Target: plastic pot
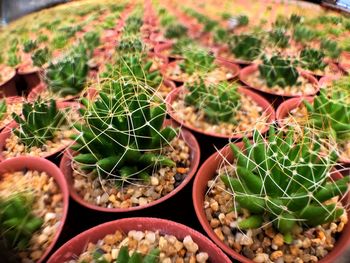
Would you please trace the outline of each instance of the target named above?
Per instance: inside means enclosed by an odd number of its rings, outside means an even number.
[[[222,241],[220,240],[211,227],[207,219],[204,208],[204,198],[207,191],[207,185],[208,181],[214,178],[217,169],[223,161],[227,160],[228,162],[232,162],[234,158],[233,154],[229,146],[227,146],[210,156],[203,164],[200,168],[195,178],[193,188],[192,195],[195,211],[200,223],[209,237],[225,252],[231,257],[243,263],[252,263],[254,262],[231,248]],[[336,260],[348,247],[350,243],[350,239],[348,237],[350,234],[350,223],[347,223],[338,238],[333,249],[329,252],[330,253],[318,262],[324,263],[331,263],[336,262]],[[332,179],[338,179],[343,177],[337,170],[332,173]],[[349,200],[348,195],[341,199],[344,200],[343,205],[348,206]],[[243,143],[241,142],[236,144],[238,147],[243,148]],[[350,218],[350,211],[348,211],[348,215]]]
[[[242,139],[247,134],[237,134],[232,136],[221,134],[211,132],[207,132],[200,129],[189,124],[178,118],[172,107],[173,102],[177,99],[180,93],[185,91],[185,87],[181,87],[174,90],[170,93],[166,99],[167,105],[167,111],[171,118],[177,122],[181,126],[183,126],[191,130],[204,135],[218,138],[227,139]],[[263,130],[259,131],[262,133],[266,133],[268,131],[269,127],[268,123],[272,123],[275,119],[275,112],[271,104],[265,99],[261,96],[254,92],[244,87],[239,87],[238,90],[239,93],[245,96],[249,96],[254,101],[261,107],[262,107],[264,111],[268,117],[268,122]]]
[[[240,71],[239,78],[244,84],[251,88],[267,95],[272,95],[277,97],[288,98],[295,97],[308,96],[312,96],[318,93],[319,89],[319,87],[318,82],[316,78],[310,74],[304,71],[299,70],[300,75],[307,79],[315,88],[314,92],[307,94],[298,95],[290,94],[279,94],[271,90],[263,90],[258,87],[255,86],[249,82],[248,77],[258,71],[258,66],[259,65],[256,64],[248,66]]]
[[[184,179],[179,186],[178,186],[172,191],[166,195],[146,205],[142,206],[138,206],[127,208],[111,208],[101,207],[97,205],[89,203],[80,196],[74,188],[74,180],[72,176],[73,171],[71,166],[72,162],[71,158],[74,154],[72,150],[66,151],[63,156],[60,163],[60,168],[67,180],[69,189],[70,195],[76,202],[85,207],[96,211],[117,213],[120,212],[127,212],[145,209],[163,202],[167,200],[182,190],[190,181],[196,172],[198,168],[200,159],[200,148],[198,143],[196,139],[190,132],[185,129],[181,129],[180,136],[187,144],[190,149],[190,158],[191,162],[189,171]],[[166,121],[164,125],[170,125],[177,126],[170,121]]]
[[[178,223],[164,219],[141,217],[134,218],[126,218],[113,221],[102,224],[88,230],[78,235],[66,243],[54,253],[48,261],[48,263],[60,263],[68,261],[76,255],[81,254],[90,242],[95,243],[99,240],[104,238],[107,234],[112,234],[119,230],[124,233],[126,233],[132,230],[143,231],[158,231],[164,235],[173,235],[178,239],[183,240],[185,236],[190,235],[195,243],[197,243],[200,251],[207,252],[211,262],[230,263],[230,259],[214,244],[209,239],[198,232],[188,227]]]
[[[3,173],[10,172],[14,172],[22,170],[33,170],[42,172],[46,172],[49,176],[54,178],[63,195],[63,208],[61,221],[56,233],[51,243],[47,248],[40,259],[36,262],[40,263],[43,262],[50,252],[55,245],[59,237],[65,223],[67,216],[68,209],[69,203],[69,194],[67,184],[63,175],[57,166],[51,162],[45,159],[37,157],[32,157],[20,156],[22,157],[17,157],[6,160],[0,163],[0,178]]]

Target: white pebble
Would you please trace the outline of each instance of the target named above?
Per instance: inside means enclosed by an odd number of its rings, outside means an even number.
[[[155,242],[156,236],[154,232],[147,232],[145,236],[145,239],[151,243],[152,244]]]
[[[190,237],[192,236],[186,236],[183,241],[184,246],[185,246],[188,251],[188,252],[192,253],[196,253],[196,252],[199,248],[197,244],[193,242],[192,238]]]
[[[151,178],[151,183],[154,187],[155,186],[159,185],[159,179],[157,177],[153,176]]]
[[[209,257],[207,253],[203,252],[201,252],[196,255],[196,260],[200,263],[205,262],[207,261]]]
[[[54,213],[47,213],[45,216],[44,221],[47,222],[51,220],[56,218],[56,214]]]

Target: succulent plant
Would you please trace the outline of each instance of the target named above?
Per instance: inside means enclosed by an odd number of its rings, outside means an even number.
[[[312,30],[302,25],[298,25],[294,27],[293,32],[293,39],[298,42],[305,44],[310,41],[311,41],[316,38],[316,33]]]
[[[141,27],[143,23],[142,18],[136,15],[132,15],[134,16],[130,16],[126,21],[126,24],[123,30],[129,34],[134,35],[132,34],[137,34],[140,30]]]
[[[321,42],[321,50],[323,50],[325,54],[331,58],[335,59],[339,57],[339,56],[342,51],[340,47],[338,46],[337,42],[332,40],[326,39],[322,39]]]
[[[105,18],[103,23],[102,26],[103,29],[114,29],[116,25],[116,20],[114,16],[112,15],[109,16]]]
[[[95,48],[99,46],[100,42],[100,36],[98,32],[88,31],[90,32],[85,33],[83,37],[83,44],[89,52],[88,56],[91,57],[92,57],[93,53]]]
[[[19,138],[22,143],[29,147],[35,146],[40,147],[46,143],[49,140],[53,139],[60,126],[62,126],[65,122],[65,118],[64,113],[57,109],[55,101],[51,99],[49,105],[43,101],[39,97],[39,99],[32,103],[23,103],[22,113],[23,117],[13,112],[12,115],[13,119],[18,123],[19,127],[13,130],[14,134]]]
[[[303,69],[307,69],[312,71],[319,70],[323,71],[327,65],[324,61],[325,56],[323,52],[319,50],[310,48],[304,48],[300,53],[300,59],[299,63],[300,65]]]
[[[127,245],[120,248],[120,249],[116,259],[116,263],[157,263],[159,262],[159,258],[160,250],[157,248],[151,250],[148,254],[144,255],[135,251],[130,255]],[[98,263],[107,263],[110,261],[105,260],[104,255],[97,250],[96,250],[93,256],[95,261]]]
[[[40,34],[42,35],[38,36],[37,41],[36,39],[37,43],[40,43],[38,44],[46,42],[48,41],[48,36],[44,34]]]
[[[175,24],[168,26],[165,33],[165,37],[169,39],[173,39],[180,38],[186,36],[187,36],[187,31],[188,31],[187,27],[186,27],[181,24]]]
[[[218,27],[214,32],[214,36],[213,36],[215,44],[216,43],[220,43],[227,42],[228,38],[228,34],[227,30],[226,30],[222,28]]]
[[[274,23],[274,27],[276,28],[280,28],[287,29],[291,26],[291,22],[286,16],[279,14],[276,19]]]
[[[288,58],[284,58],[278,55],[275,55],[270,58],[264,56],[262,62],[258,67],[261,79],[262,78],[265,80],[268,87],[272,87],[277,86],[282,87],[290,86],[299,85],[298,80],[299,75],[298,71],[294,65],[295,63]]]
[[[4,99],[0,101],[0,119],[1,121],[4,117],[7,111],[7,104],[5,99]]]
[[[33,62],[33,65],[36,66],[40,67],[46,63],[47,63],[50,57],[50,52],[48,48],[46,47],[42,48],[40,48],[35,51],[32,55],[31,57]]]
[[[303,21],[303,17],[299,15],[293,13],[292,15],[291,13],[290,20],[289,18],[291,24],[294,26],[301,23]]]
[[[7,64],[12,67],[14,67],[20,63],[20,57],[17,55],[18,51],[18,41],[17,39],[13,39],[15,40],[11,41],[9,50],[8,51],[8,57]]]
[[[34,40],[29,40],[31,39],[27,40],[23,43],[23,51],[26,53],[28,53],[32,51],[37,48],[37,42]]]
[[[321,88],[319,96],[314,97],[313,105],[307,101],[303,101],[307,109],[309,118],[309,124],[318,131],[318,133],[329,138],[332,138],[338,141],[350,138],[349,134],[350,128],[350,104],[344,103],[348,98],[348,94],[340,91],[341,90],[331,92],[330,96],[327,95],[327,90]]]
[[[13,194],[15,195],[5,198],[0,198],[0,240],[7,249],[12,250],[21,250],[27,248],[34,232],[38,230],[42,225],[43,221],[32,213],[33,197],[28,195],[20,194]]]
[[[187,86],[187,90],[190,92],[185,96],[185,103],[194,107],[198,110],[202,110],[204,112],[205,116],[209,122],[216,124],[222,122],[234,122],[232,119],[235,113],[240,105],[240,96],[237,90],[237,86],[231,84],[227,82],[222,82],[218,85],[205,85],[204,81],[201,79],[194,83]]]
[[[253,133],[253,143],[245,137],[244,142],[245,149],[241,150],[234,144],[229,144],[235,157],[235,176],[224,174],[220,176],[226,186],[232,190],[236,206],[234,209],[244,208],[250,212],[250,216],[237,224],[241,229],[252,229],[260,227],[267,220],[273,222],[274,227],[284,234],[284,238],[287,243],[292,243],[292,230],[296,225],[317,226],[328,222],[332,222],[341,216],[344,212],[343,208],[337,207],[335,203],[324,203],[333,197],[344,194],[347,190],[350,176],[336,181],[331,178],[330,171],[338,157],[335,151],[325,156],[320,154],[320,144],[313,140],[306,131],[300,139],[296,141],[293,129],[286,133],[281,131],[276,134],[275,128],[271,125],[267,140],[256,129]]]
[[[176,55],[183,55],[183,54],[185,51],[186,50],[192,49],[191,45],[194,45],[194,41],[192,39],[188,38],[182,38],[178,40],[172,45],[172,47],[171,54]]]
[[[68,42],[68,38],[64,35],[56,35],[52,40],[50,44],[51,44],[54,49],[61,49],[65,47]]]
[[[204,50],[185,50],[184,53],[184,61],[179,64],[181,70],[189,74],[190,75],[194,74],[196,72],[200,73],[204,73],[209,72],[215,68],[216,66],[214,62],[215,61],[215,57],[211,54],[208,52]]]
[[[129,38],[122,38],[118,44],[117,44],[116,48],[120,54],[131,53],[138,53],[142,52],[145,48],[145,46],[143,42],[138,38],[133,38],[127,37]]]
[[[229,42],[229,46],[231,51],[235,56],[235,57],[246,60],[251,61],[257,58],[261,54],[262,42],[260,39],[254,36],[250,35],[246,35],[242,34],[242,35],[233,36]]]
[[[269,41],[275,45],[280,48],[285,48],[288,46],[290,37],[286,34],[286,31],[282,28],[277,28],[269,32]]]
[[[72,137],[76,142],[71,148],[78,153],[73,160],[80,165],[81,169],[89,171],[100,176],[114,178],[117,187],[128,182],[133,178],[147,181],[150,175],[155,168],[163,166],[175,166],[174,162],[161,153],[164,146],[168,146],[177,133],[175,129],[169,126],[162,128],[163,122],[166,115],[165,104],[161,103],[157,106],[152,107],[151,96],[145,90],[143,86],[139,86],[128,83],[115,81],[112,87],[113,91],[108,94],[103,92],[99,92],[99,97],[94,101],[89,101],[86,99],[82,99],[82,104],[86,107],[81,112],[83,123],[73,125],[80,133]]]
[[[70,95],[77,95],[84,89],[87,77],[88,71],[88,57],[85,48],[80,45],[71,53],[66,55],[66,56],[55,62],[50,62],[50,63],[45,73],[45,80],[48,85],[49,90],[61,97],[64,97]]]

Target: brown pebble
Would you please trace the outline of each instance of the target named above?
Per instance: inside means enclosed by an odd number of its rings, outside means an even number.
[[[283,235],[281,234],[277,234],[277,235],[273,237],[272,244],[277,245],[275,246],[279,247],[283,246],[284,242]]]
[[[217,235],[219,239],[223,241],[225,238],[222,232],[221,228],[217,228],[215,229],[214,230],[215,234]]]
[[[273,262],[274,261],[283,256],[283,252],[280,250],[276,250],[278,251],[274,251],[271,255],[270,258]]]

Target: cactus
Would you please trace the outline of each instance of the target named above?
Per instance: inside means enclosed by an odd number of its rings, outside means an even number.
[[[89,52],[88,56],[91,57],[92,57],[93,53],[95,48],[99,46],[100,42],[100,36],[98,32],[95,32],[91,31],[86,33],[85,34],[83,37],[83,44],[85,47]]]
[[[37,42],[34,40],[28,40],[24,42],[23,45],[23,51],[26,53],[28,53],[32,51],[37,48]]]
[[[184,53],[184,57],[185,57],[184,61],[179,64],[180,67],[182,71],[187,73],[190,75],[194,74],[195,72],[204,73],[212,71],[216,66],[214,62],[215,58],[215,57],[204,50],[185,50]]]
[[[31,57],[33,62],[33,65],[36,66],[40,67],[47,63],[50,57],[50,52],[48,48],[46,47],[42,48],[40,48],[35,51]]]
[[[169,39],[173,39],[180,38],[184,36],[187,36],[187,31],[188,31],[187,27],[184,26],[180,24],[175,24],[168,26],[165,33],[165,37]]]
[[[28,195],[20,194],[16,194],[7,198],[0,198],[0,236],[6,248],[12,250],[16,251],[25,249],[29,244],[29,242],[32,237],[33,233],[41,227],[43,223],[42,219],[35,216],[31,211],[33,203],[33,197]]]
[[[132,38],[128,37],[130,38],[125,38],[121,39],[117,46],[116,45],[116,49],[120,54],[131,53],[140,53],[145,50],[145,46],[143,42],[140,39],[136,38]]]
[[[118,255],[116,259],[116,263],[157,263],[159,262],[159,258],[160,250],[157,248],[151,250],[148,254],[144,255],[135,251],[130,255],[129,256],[129,251],[127,246],[124,246],[120,248]],[[106,263],[110,262],[105,259],[103,254],[96,250],[93,256],[95,262],[100,263]]]
[[[300,56],[300,65],[303,69],[307,69],[312,71],[319,70],[323,71],[327,65],[324,61],[325,56],[323,52],[315,49],[309,48],[305,48],[301,51]]]
[[[80,110],[84,124],[75,124],[74,126],[80,133],[72,137],[76,142],[71,148],[78,153],[73,160],[78,163],[83,170],[92,171],[100,176],[112,176],[118,186],[130,181],[132,177],[144,180],[148,180],[149,176],[156,167],[165,166],[174,166],[175,164],[172,160],[163,155],[161,149],[169,144],[177,134],[176,130],[169,126],[162,128],[163,122],[166,115],[165,104],[162,103],[152,108],[151,95],[147,94],[144,87],[122,82],[113,82],[113,92],[108,93],[100,92],[99,97],[93,102],[86,99],[82,99],[82,103],[86,108]]]
[[[240,105],[240,96],[237,90],[237,86],[230,84],[226,82],[223,82],[218,85],[212,85],[206,86],[203,80],[201,78],[200,81],[194,83],[186,87],[190,92],[185,97],[185,103],[194,107],[198,110],[202,110],[209,122],[216,124],[220,122],[226,122],[233,121],[232,119],[237,109]]]
[[[343,195],[347,190],[350,176],[336,181],[332,180],[330,176],[331,167],[338,158],[337,154],[333,152],[326,156],[320,154],[320,144],[312,140],[307,131],[303,135],[299,141],[295,142],[294,130],[289,130],[286,135],[283,131],[277,133],[272,125],[266,140],[256,129],[253,133],[253,143],[246,138],[244,140],[245,149],[241,150],[234,144],[229,144],[235,157],[235,176],[224,174],[220,176],[225,185],[232,190],[236,204],[250,212],[249,217],[238,223],[238,226],[244,229],[259,228],[267,218],[272,221],[275,228],[283,234],[286,242],[291,243],[293,239],[291,230],[297,225],[317,226],[328,222],[332,222],[338,218],[344,213],[344,209],[337,207],[335,203],[323,204],[328,200],[339,195]]]
[[[214,32],[214,37],[213,35],[214,41],[214,43],[222,43],[227,41],[228,39],[227,32],[228,31],[222,28],[217,28]]]
[[[19,40],[15,39],[11,41],[9,50],[8,51],[8,57],[7,64],[12,67],[13,67],[17,66],[20,62],[20,58],[17,54],[18,50],[18,41]]]
[[[172,46],[171,54],[176,55],[181,55],[186,51],[184,50],[194,49],[190,46],[193,45],[194,45],[194,41],[192,39],[188,38],[182,38],[178,40]]]
[[[269,40],[275,45],[280,48],[285,48],[288,46],[290,37],[287,35],[286,34],[285,30],[281,28],[277,28],[274,30],[269,32]]]
[[[289,18],[291,24],[294,26],[303,22],[303,17],[293,13],[292,15],[291,13],[290,20]]]
[[[321,39],[321,50],[323,50],[325,54],[331,58],[336,59],[337,59],[342,51],[342,50],[338,45],[336,41],[331,40],[327,39],[323,39],[322,41]]]
[[[7,104],[5,99],[4,99],[0,101],[0,121],[3,119],[7,111]]]
[[[63,113],[57,109],[55,101],[51,99],[49,106],[46,102],[42,102],[40,98],[38,100],[32,103],[24,103],[23,106],[22,113],[23,117],[22,117],[15,113],[11,113],[13,118],[19,125],[19,128],[15,128],[13,131],[15,135],[19,138],[22,143],[30,147],[35,146],[40,147],[46,143],[49,140],[53,139],[57,130],[65,123],[65,118]]]
[[[229,45],[231,52],[236,56],[234,57],[238,58],[250,61],[255,60],[261,54],[262,42],[260,39],[254,36],[250,35],[245,35],[241,35],[233,36],[229,42]]]
[[[87,77],[88,71],[88,57],[84,48],[80,44],[72,53],[67,55],[58,61],[50,63],[45,73],[45,80],[48,85],[49,90],[55,94],[58,94],[61,98],[69,95],[76,95],[80,93],[84,88]]]
[[[311,30],[306,27],[301,25],[298,25],[294,27],[293,32],[293,37],[296,42],[301,42],[299,43],[305,44],[315,39],[316,37],[316,33],[312,30]]]
[[[293,64],[289,59],[285,59],[277,55],[275,55],[270,58],[265,57],[264,55],[262,63],[258,67],[260,73],[260,77],[265,80],[268,87],[280,86],[281,88],[288,86],[299,85],[298,80],[299,74],[297,70]]]
[[[343,102],[348,100],[348,95],[340,90],[332,92],[328,98],[327,94],[327,90],[321,88],[320,95],[315,97],[313,104],[306,101],[304,103],[307,109],[310,120],[311,127],[315,128],[323,137],[329,137],[334,139],[338,141],[344,140],[348,140],[350,138],[349,134],[350,128],[350,108],[349,104]]]
[[[134,16],[130,16],[126,21],[126,24],[123,30],[129,34],[134,35],[138,33],[139,33],[141,27],[143,23],[141,18],[139,16],[135,15]]]

